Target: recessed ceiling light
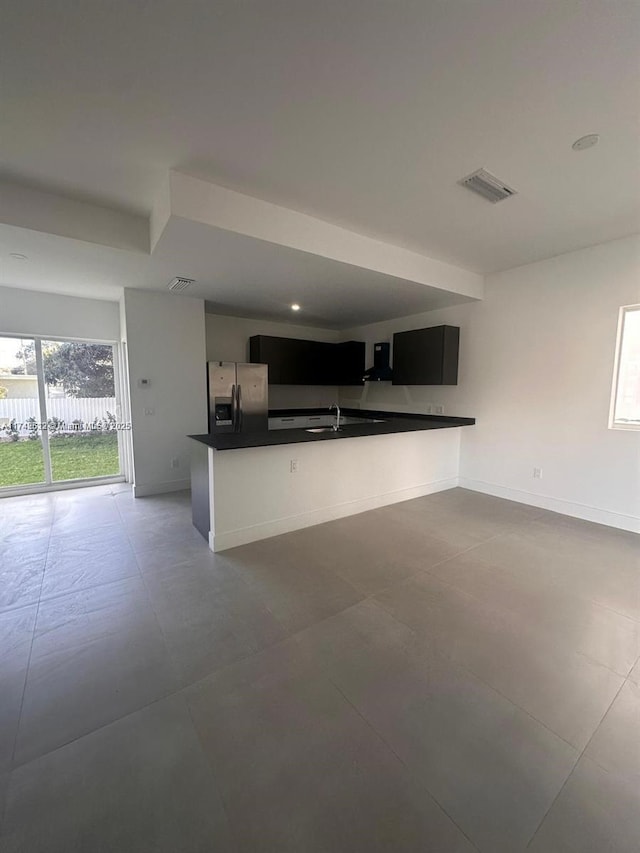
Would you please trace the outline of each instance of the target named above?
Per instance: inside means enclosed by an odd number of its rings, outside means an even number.
[[[589,134],[580,138],[573,143],[572,149],[578,151],[584,150],[594,146],[598,144],[600,138],[598,134]]]
[[[291,306],[291,310],[295,312],[299,311],[301,307],[299,304],[295,303],[294,302]]]
[[[28,259],[26,255],[21,253],[12,252],[9,256],[14,259],[17,260],[26,260]]]

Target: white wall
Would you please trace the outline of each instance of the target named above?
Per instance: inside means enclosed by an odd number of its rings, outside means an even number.
[[[225,451],[209,450],[210,488],[213,492],[210,546],[217,551],[456,486],[461,432],[474,427],[462,427],[457,429],[435,430]],[[292,475],[290,468],[291,459],[298,460],[298,471]]]
[[[341,333],[328,329],[211,314],[206,314],[207,361],[245,361],[249,359],[248,344],[249,338],[254,335],[266,335],[332,342],[346,339]],[[328,406],[337,401],[338,391],[337,387],[321,386],[297,386],[269,385],[269,409]]]
[[[250,237],[373,271],[420,283],[434,289],[473,298],[483,298],[483,277],[479,274],[401,247],[360,234],[329,222],[240,193],[176,171],[170,171],[168,177],[169,188],[164,187],[152,216],[152,249],[170,218],[190,220]]]
[[[341,403],[418,412],[429,404],[442,403],[447,414],[477,417],[477,427],[463,431],[460,466],[461,485],[604,523],[640,531],[640,432],[608,430],[608,417],[619,306],[640,302],[640,237],[629,237],[486,277],[485,301],[441,310],[397,321],[349,330],[348,336],[369,341],[390,340],[394,331],[447,323],[461,326],[459,385],[452,387],[396,387],[386,384],[369,384],[361,389],[341,389]],[[543,479],[532,479],[533,467],[543,468]]]
[[[190,440],[186,435],[207,433],[206,372],[206,358],[204,304],[202,300],[148,291],[126,289],[124,296],[125,333],[128,355],[134,464],[134,494],[138,496],[188,488],[190,483]],[[151,382],[147,388],[138,388],[138,381],[144,378]],[[172,459],[178,459],[178,467],[172,467]],[[144,414],[149,408],[154,414]]]
[[[117,302],[94,299],[88,299],[9,287],[0,286],[0,334],[29,336],[27,335],[78,338],[111,341],[118,341],[120,337],[119,307]]]
[[[0,186],[0,221],[12,226],[126,250],[149,252],[149,222],[147,217],[109,208],[29,187],[10,181],[1,181]]]

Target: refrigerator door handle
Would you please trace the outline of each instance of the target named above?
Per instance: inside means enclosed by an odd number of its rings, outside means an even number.
[[[238,420],[237,431],[240,432],[242,431],[243,423],[242,397],[241,387],[238,383],[237,390],[237,404]]]
[[[231,388],[231,427],[232,431],[236,430],[237,417],[236,398],[236,386],[234,383]]]

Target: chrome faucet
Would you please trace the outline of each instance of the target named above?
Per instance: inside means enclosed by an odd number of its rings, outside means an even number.
[[[330,406],[329,409],[330,413],[334,408],[336,411],[336,422],[333,426],[333,431],[339,431],[340,427],[340,419],[341,415],[339,406],[337,403]]]

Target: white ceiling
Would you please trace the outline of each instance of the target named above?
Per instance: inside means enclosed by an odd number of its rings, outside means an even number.
[[[0,35],[2,171],[12,179],[102,204],[148,215],[168,169],[176,168],[478,272],[506,268],[640,231],[640,160],[638,156],[640,89],[640,4],[631,0],[394,0],[250,0],[203,3],[192,0],[115,0],[103,4],[74,0],[5,4]],[[140,265],[140,280],[162,281],[181,270],[155,267],[161,260],[91,247],[86,287],[131,286]],[[278,260],[262,280],[248,284],[250,272],[203,255],[197,263],[215,263],[204,280],[233,279],[238,308],[262,298],[271,305],[288,296],[277,285]],[[517,196],[493,207],[456,184],[457,180],[482,165],[519,190]],[[37,269],[18,271],[4,259],[5,282],[36,287]],[[381,280],[365,296],[350,279],[354,304],[373,304],[385,291]],[[570,143],[590,131],[602,133],[599,147],[575,153]],[[69,253],[51,246],[38,263],[54,277],[50,259]],[[309,272],[305,282],[323,280],[321,269]],[[62,265],[56,273],[68,279],[70,270]],[[74,243],[82,269],[84,250]]]
[[[117,300],[124,285],[131,288],[164,290],[177,273],[197,280],[183,296],[205,298],[209,312],[247,317],[268,318],[327,328],[340,329],[413,314],[466,301],[468,297],[337,261],[175,217],[167,226],[152,256],[139,252],[135,253],[0,224],[0,275],[3,283],[11,286],[95,298]],[[11,251],[28,255],[28,260],[15,260],[10,255]],[[289,306],[294,302],[300,303],[303,309],[294,315]]]
[[[278,319],[283,317],[293,322],[338,329],[409,315],[470,300],[463,296],[392,276],[238,234],[212,229],[205,225],[175,218],[168,225],[154,254],[154,262],[172,268],[186,269],[198,283],[189,288],[189,293],[209,300],[208,311]],[[293,314],[289,306],[295,302],[302,304],[302,311]]]

